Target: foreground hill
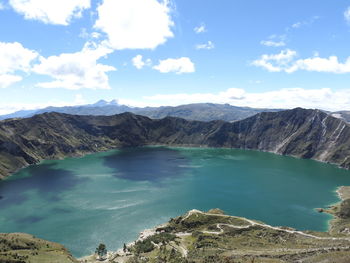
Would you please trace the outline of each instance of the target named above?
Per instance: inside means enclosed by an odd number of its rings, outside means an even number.
[[[153,120],[149,118],[128,113],[111,116],[80,116],[55,113],[47,113],[24,119],[11,119],[0,122],[0,176],[4,177],[25,166],[37,163],[45,159],[54,159],[113,149],[119,147],[127,147],[151,145],[222,147],[258,150],[334,163],[345,168],[350,168],[350,126],[345,122],[318,110],[308,110],[297,108],[297,109],[278,112],[260,113],[244,120],[231,123],[220,121],[205,122],[193,121],[170,117],[158,120]]]
[[[222,120],[230,122],[243,119],[254,115],[261,112],[274,111],[278,111],[280,110],[264,109],[258,109],[246,107],[238,107],[227,104],[223,104],[201,103],[184,105],[173,107],[169,106],[157,107],[147,107],[143,108],[133,107],[118,104],[118,102],[114,101],[109,102],[102,100],[94,104],[64,107],[49,107],[37,110],[25,110],[6,115],[0,116],[0,120],[11,118],[23,118],[30,117],[39,114],[54,112],[77,115],[89,115],[100,116],[98,115],[109,116],[128,112],[149,117],[155,119],[159,119],[167,117],[178,117],[190,120],[207,121],[218,120]]]
[[[5,263],[25,263],[29,262],[38,263],[77,263],[80,262],[72,257],[72,256],[62,245],[55,243],[39,239],[31,235],[19,233],[15,233],[11,234],[0,234],[0,262]]]
[[[178,263],[253,263],[282,263],[293,262],[316,263],[322,262],[327,263],[348,263],[350,258],[350,239],[348,235],[305,231],[305,232],[285,227],[274,227],[261,222],[244,218],[224,215],[219,209],[214,209],[207,212],[193,210],[179,217],[172,219],[167,223],[154,229],[144,231],[138,240],[128,245],[126,249],[108,254],[108,262],[121,263],[161,262]],[[82,262],[96,263],[96,254],[82,259]]]
[[[205,212],[193,210],[181,216],[172,219],[166,224],[142,232],[138,240],[115,252],[109,252],[102,260],[96,255],[87,256],[78,260],[72,258],[68,251],[58,244],[38,239],[26,234],[0,234],[0,262],[23,263],[35,262],[40,263],[71,263],[75,262],[88,263],[106,262],[113,263],[199,263],[286,263],[298,262],[309,263],[348,263],[350,256],[350,237],[348,231],[343,231],[349,228],[349,219],[350,199],[332,209],[339,211],[335,213],[337,223],[342,226],[337,231],[325,232],[300,231],[286,227],[274,227],[261,222],[239,217],[224,215],[221,210],[215,209]]]

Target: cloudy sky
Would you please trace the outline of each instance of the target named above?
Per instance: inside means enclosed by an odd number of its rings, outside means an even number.
[[[350,2],[346,0],[265,0],[66,0],[0,0],[0,114],[22,109],[42,107],[50,105],[61,106],[93,103],[101,99],[110,100],[117,99],[120,103],[135,106],[175,105],[199,102],[228,103],[239,106],[281,108],[305,107],[332,110],[350,109]]]

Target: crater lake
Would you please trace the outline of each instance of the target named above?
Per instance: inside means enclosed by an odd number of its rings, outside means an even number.
[[[77,257],[92,254],[99,243],[105,243],[108,250],[115,250],[136,239],[140,231],[153,227],[192,209],[207,210],[214,208],[220,208],[230,215],[240,216],[263,221],[274,226],[288,226],[303,230],[327,231],[330,215],[318,213],[315,209],[328,206],[339,201],[336,190],[339,186],[350,185],[350,171],[339,169],[335,166],[310,160],[304,160],[262,152],[231,149],[146,147],[140,147],[93,154],[78,158],[45,161],[40,164],[26,168],[0,183],[0,232],[23,232],[32,234],[38,237],[63,244]]]

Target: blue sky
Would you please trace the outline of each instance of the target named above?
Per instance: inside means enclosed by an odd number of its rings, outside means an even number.
[[[203,102],[226,103],[239,106],[282,108],[304,107],[332,110],[350,110],[350,89],[349,85],[350,63],[349,45],[350,41],[350,2],[343,0],[334,1],[304,0],[220,0],[216,1],[182,0],[39,0],[0,0],[0,114],[20,109],[93,103],[100,99],[110,100],[117,99],[120,103],[135,106],[177,105],[186,103]]]

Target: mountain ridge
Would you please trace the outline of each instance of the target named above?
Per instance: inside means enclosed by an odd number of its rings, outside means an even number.
[[[155,119],[160,119],[168,116],[179,117],[191,120],[208,121],[215,120],[234,121],[242,119],[263,111],[279,111],[279,109],[261,109],[245,107],[239,107],[226,104],[202,103],[189,104],[177,106],[145,107],[144,108],[136,107],[132,107],[120,104],[115,100],[109,102],[104,100],[101,100],[93,104],[90,104],[77,106],[55,107],[50,106],[43,109],[33,110],[24,110],[5,115],[0,116],[0,120],[12,118],[23,118],[30,117],[47,112],[55,112],[79,115],[92,115],[97,116],[101,115],[108,116],[118,114],[125,112],[131,112],[135,114],[146,116]]]
[[[46,113],[23,119],[12,119],[0,121],[0,176],[4,178],[19,169],[46,159],[58,159],[71,156],[76,156],[123,147],[132,147],[152,145],[206,147],[223,147],[264,151],[304,158],[335,164],[345,168],[350,168],[350,126],[345,122],[329,115],[319,110],[308,110],[300,108],[277,112],[261,113],[240,121],[231,123],[222,121],[203,122],[199,121],[190,121],[175,117],[153,120],[147,117],[128,113],[110,116],[83,116],[58,113]]]

